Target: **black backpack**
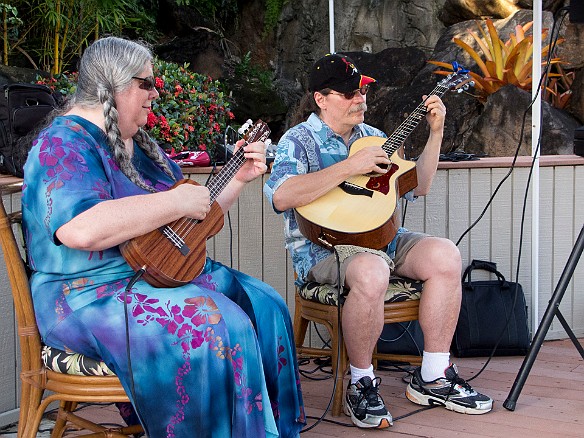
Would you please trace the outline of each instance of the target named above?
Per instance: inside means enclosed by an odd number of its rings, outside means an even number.
[[[57,105],[51,89],[44,85],[24,83],[5,84],[0,90],[0,172],[14,175],[23,178],[23,167],[32,144],[33,139],[28,136],[46,117]]]

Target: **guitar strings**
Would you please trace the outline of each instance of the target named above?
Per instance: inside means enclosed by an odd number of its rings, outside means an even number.
[[[416,107],[416,108],[407,119],[403,121],[393,134],[382,146],[382,147],[390,157],[397,150],[413,130],[424,115],[426,111],[423,102]],[[444,94],[449,88],[448,86],[439,83],[431,93],[428,96]],[[415,122],[410,119],[417,117]]]

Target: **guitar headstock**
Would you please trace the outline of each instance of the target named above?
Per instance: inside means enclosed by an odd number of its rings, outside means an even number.
[[[455,61],[452,64],[453,73],[451,73],[438,83],[440,85],[446,87],[446,88],[460,93],[467,90],[471,87],[474,86],[474,82],[472,78],[469,74],[469,71],[461,66]]]
[[[269,136],[271,131],[267,124],[260,119],[258,119],[254,124],[251,120],[247,120],[238,130],[238,132],[247,143],[252,143],[258,141],[269,142]]]

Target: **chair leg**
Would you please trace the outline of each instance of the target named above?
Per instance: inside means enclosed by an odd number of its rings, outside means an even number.
[[[331,322],[329,327],[328,327],[331,340],[332,340],[331,347],[332,371],[334,377],[335,375],[335,390],[333,398],[332,415],[336,417],[341,416],[343,407],[344,382],[344,378],[347,371],[349,363],[347,353],[342,334],[342,330],[336,314],[333,317],[331,314]]]
[[[41,418],[38,414],[39,409],[41,409],[41,403],[44,391],[44,390],[23,380],[21,390],[21,409],[19,418],[18,433],[18,438],[36,438],[40,424]]]
[[[65,431],[67,423],[67,417],[66,413],[71,412],[76,408],[77,403],[63,400],[61,401],[54,427],[50,438],[61,438]]]
[[[21,393],[20,410],[19,415],[18,430],[17,435],[19,438],[24,436],[24,432],[28,421],[29,413],[32,404],[31,401],[32,396],[31,391],[32,389],[30,384],[22,380]],[[36,437],[36,430],[35,435]]]
[[[303,318],[301,312],[301,303],[298,302],[300,298],[296,293],[296,302],[294,318],[293,326],[294,336],[296,346],[297,350],[303,346],[307,331],[308,330],[309,320]]]

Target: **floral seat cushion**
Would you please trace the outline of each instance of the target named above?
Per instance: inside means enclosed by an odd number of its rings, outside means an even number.
[[[42,359],[46,368],[56,372],[72,375],[99,376],[115,376],[114,372],[110,370],[104,362],[77,353],[65,351],[47,346],[43,346],[42,353]]]
[[[423,282],[403,277],[391,276],[389,282],[385,297],[385,302],[399,302],[411,300],[419,300],[423,287]],[[309,282],[300,288],[299,295],[305,299],[330,305],[338,305],[338,298],[337,289],[327,284],[321,284],[314,282]],[[345,299],[341,296],[341,302]]]

